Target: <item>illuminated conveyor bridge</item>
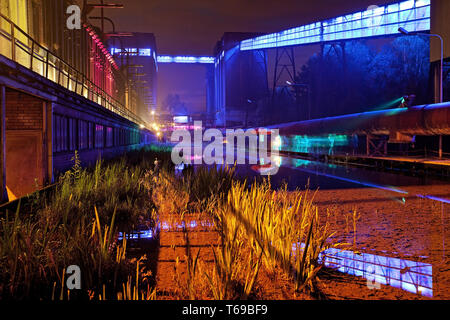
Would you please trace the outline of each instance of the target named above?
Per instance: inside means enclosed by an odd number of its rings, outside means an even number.
[[[159,55],[157,58],[157,62],[160,63],[176,63],[197,64],[213,64],[215,63],[215,59],[214,57],[204,56],[177,56],[163,55]]]
[[[430,31],[430,0],[409,0],[378,7],[374,6],[369,8],[368,10],[342,16],[331,19],[294,28],[241,41],[239,46],[241,51],[311,44],[325,42],[394,35],[398,34],[399,27],[402,27],[411,32]]]

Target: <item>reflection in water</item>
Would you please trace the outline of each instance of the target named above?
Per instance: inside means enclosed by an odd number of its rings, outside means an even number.
[[[347,274],[364,277],[369,281],[392,286],[410,292],[433,298],[433,293],[432,286],[433,282],[432,275],[432,265],[425,263],[364,253],[357,254],[351,251],[340,250],[331,248],[323,252],[319,257],[319,261],[323,262],[325,266],[330,267]]]
[[[150,230],[143,230],[131,233],[132,234],[126,234],[126,238],[129,239],[149,239],[153,238],[154,234],[152,230],[148,229]],[[121,232],[119,232],[118,239],[120,242],[123,238],[123,233]]]
[[[176,165],[175,167],[175,171],[177,172],[181,171],[185,168],[185,164],[183,162],[181,163]]]
[[[183,222],[175,224],[170,224],[166,222],[159,223],[157,226],[156,231],[160,230],[169,231],[178,231],[182,230],[186,228],[194,229],[198,227],[209,228],[213,227],[215,225],[211,222],[207,221],[200,221],[192,220],[187,223]],[[150,239],[154,237],[156,232],[150,229],[146,229],[129,233],[131,234],[126,234],[126,238],[131,240],[138,239]],[[118,240],[121,241],[123,240],[123,233],[119,231],[118,236]]]
[[[348,170],[348,168],[338,166],[333,164],[323,163],[308,160],[285,157],[280,157],[279,164],[284,167],[304,172],[309,175],[316,176],[320,176],[331,179],[337,180],[356,185],[383,190],[405,195],[412,195],[420,198],[424,198],[443,203],[450,203],[450,199],[443,198],[430,195],[412,194],[409,192],[400,188],[390,185],[381,184],[368,181],[366,176],[367,172],[356,169]],[[261,166],[251,166],[251,170],[259,172],[261,171]],[[401,202],[405,203],[405,198],[401,198]],[[386,181],[389,181],[389,175],[383,174],[387,176]],[[381,173],[377,173],[378,177],[383,176]],[[409,185],[413,184],[413,182],[406,184]]]
[[[287,151],[303,153],[313,153],[318,154],[322,153],[331,154],[345,147],[348,147],[348,150],[352,150],[351,147],[357,146],[357,137],[354,141],[354,137],[346,135],[332,134],[327,135],[317,136],[300,135],[286,136],[282,136],[282,142],[280,145],[282,151]]]
[[[329,174],[323,172],[310,170],[309,169],[301,168],[300,166],[296,166],[296,168],[300,170],[311,174],[324,176],[330,178],[339,180],[356,184],[365,186],[366,187],[376,188],[403,194],[408,194],[408,192],[394,187],[392,186],[385,186],[367,182],[359,180],[351,179],[340,176]]]
[[[446,203],[450,204],[450,200],[448,199],[437,197],[429,195],[421,195],[417,194],[416,196],[420,198],[424,198],[437,201],[444,203]]]
[[[433,298],[433,268],[431,264],[364,253],[355,253],[351,251],[343,251],[335,249],[328,249],[319,257],[325,266],[333,268],[341,272],[366,278],[369,284],[374,282],[398,288],[413,293]],[[406,177],[398,175],[367,171],[360,169],[348,168],[332,164],[326,164],[308,160],[285,157],[280,157],[275,163],[283,168],[279,178],[287,177],[292,179],[296,188],[299,184],[295,177],[318,177],[317,184],[322,187],[328,183],[333,190],[335,185],[340,183],[344,186],[360,186],[379,189],[397,193],[399,198],[405,203],[405,197],[410,196],[438,201],[442,206],[441,210],[442,240],[442,259],[446,259],[445,252],[445,210],[444,206],[448,204],[450,200],[429,195],[416,194],[403,190],[402,186],[435,184],[429,179],[424,183],[413,177]],[[190,221],[183,223],[170,224],[167,222],[161,222],[156,229],[168,231],[181,231],[185,228],[212,227],[213,223],[205,221]],[[259,165],[248,165],[238,166],[247,177],[251,172],[260,174],[272,166],[259,163]],[[141,232],[131,235],[132,239],[153,237],[153,233],[149,230],[145,232]],[[184,168],[183,163],[175,169],[179,172]],[[388,194],[388,199],[397,200]],[[397,252],[387,253],[397,255]],[[384,184],[388,181],[390,185]]]
[[[432,265],[425,263],[402,259],[364,253],[356,253],[352,251],[341,250],[333,248],[329,248],[319,255],[319,262],[324,264],[324,266],[335,269],[340,272],[362,277],[368,280],[368,285],[371,284],[374,289],[377,283],[385,285],[389,285],[413,293],[429,297],[433,297],[433,292]],[[167,231],[178,231],[183,229],[187,226],[191,228],[204,227],[211,228],[213,223],[206,221],[197,221],[193,220],[187,223],[184,222],[172,225],[166,222],[160,223],[157,228]],[[151,239],[154,235],[154,231],[150,230],[143,230],[127,235],[127,239]],[[123,235],[120,231],[118,240],[123,240]],[[303,243],[300,247],[304,247]]]
[[[198,221],[192,220],[186,224],[184,220],[180,223],[176,224],[170,224],[167,222],[163,222],[158,224],[158,229],[166,231],[179,231],[187,227],[187,228],[194,229],[198,227],[203,227],[210,228],[214,226],[215,225],[211,222],[207,221]]]

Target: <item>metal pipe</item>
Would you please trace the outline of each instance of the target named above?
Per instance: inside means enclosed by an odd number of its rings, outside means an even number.
[[[360,113],[303,121],[287,123],[271,126],[268,128],[279,129],[281,135],[321,135],[332,134],[389,135],[397,133],[407,135],[450,135],[450,102],[445,103],[418,106],[407,108],[400,108]]]

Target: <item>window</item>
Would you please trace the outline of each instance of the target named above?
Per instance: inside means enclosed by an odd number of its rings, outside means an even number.
[[[68,119],[69,129],[69,133],[68,137],[69,143],[69,150],[72,151],[76,150],[77,148],[77,142],[78,138],[77,131],[77,119],[71,118]]]
[[[67,118],[55,114],[54,117],[54,135],[53,133],[54,140],[54,144],[53,148],[54,152],[62,152],[67,151],[68,147],[67,141],[68,127],[67,122]]]
[[[82,120],[80,120],[79,123],[79,130],[78,135],[79,139],[78,144],[79,142],[79,149],[82,150],[88,148],[88,124],[86,121]]]
[[[131,144],[137,144],[137,131],[133,129],[132,130],[132,139]]]
[[[126,145],[126,130],[122,128],[121,129],[121,145],[124,145],[122,146]]]
[[[113,145],[113,128],[109,127],[107,127],[106,130],[106,147],[112,147]]]
[[[95,138],[94,129],[94,124],[91,122],[89,122],[88,125],[88,147],[89,149],[93,149],[94,147],[94,136]]]
[[[120,129],[116,127],[115,129],[114,127],[114,145],[116,146],[120,146],[120,136],[119,138]]]
[[[96,124],[95,127],[95,147],[98,148],[103,148],[104,144],[104,127],[101,125]]]

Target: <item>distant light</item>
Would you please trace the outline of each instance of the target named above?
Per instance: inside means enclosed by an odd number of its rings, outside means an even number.
[[[173,62],[173,58],[170,56],[158,56],[157,58],[157,62],[160,63],[171,63]]]
[[[124,55],[137,56],[135,55],[142,56],[148,56],[148,57],[152,56],[152,52],[151,48],[124,48],[124,50],[123,50],[119,48],[112,47],[110,50],[112,55]]]
[[[139,49],[139,56],[151,56],[151,49],[149,48],[142,48],[144,49]]]
[[[206,64],[213,64],[215,59],[214,57],[199,56],[169,56],[166,55],[162,56],[158,56],[157,58],[157,62],[160,63],[177,63]]]
[[[140,128],[143,129],[146,127],[142,124],[140,124]]]
[[[151,115],[155,115],[155,111],[153,109],[151,112]]]
[[[290,86],[292,85],[292,82],[288,81],[286,81],[286,84]]]
[[[173,118],[173,122],[176,123],[188,123],[188,116],[174,116]]]

